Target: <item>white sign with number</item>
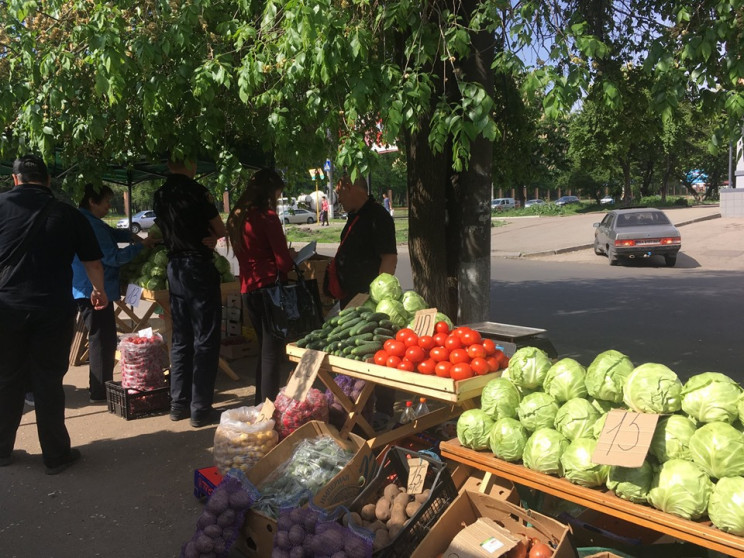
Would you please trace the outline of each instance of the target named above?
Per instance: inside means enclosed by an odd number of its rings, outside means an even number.
[[[137,307],[141,299],[142,288],[139,286],[131,283],[127,285],[127,290],[125,296],[125,303],[134,307]]]

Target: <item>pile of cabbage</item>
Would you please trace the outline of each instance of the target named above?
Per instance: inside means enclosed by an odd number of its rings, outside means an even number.
[[[381,312],[387,314],[392,322],[400,328],[413,326],[414,316],[417,311],[430,308],[422,296],[413,290],[403,291],[399,281],[396,276],[386,273],[381,273],[370,283],[369,298],[363,305],[374,312]],[[445,321],[452,330],[454,323],[443,313],[437,312],[436,321]]]
[[[465,411],[457,422],[457,436],[463,446],[478,450],[490,450],[498,458],[512,462],[521,462],[527,468],[547,474],[564,477],[574,483],[587,487],[607,488],[620,497],[636,503],[643,503],[687,519],[697,519],[706,515],[721,530],[744,537],[744,389],[730,377],[716,372],[706,372],[692,376],[684,385],[674,372],[662,364],[648,363],[636,366],[622,353],[611,349],[599,354],[587,368],[569,357],[553,363],[544,351],[534,347],[523,347],[516,351],[501,377],[490,381],[483,389],[480,408]],[[591,459],[608,412],[614,409],[661,414],[647,456],[641,468],[630,468],[594,464]]]

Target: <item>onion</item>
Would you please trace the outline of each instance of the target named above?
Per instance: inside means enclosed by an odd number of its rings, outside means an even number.
[[[533,541],[532,547],[529,552],[528,558],[548,558],[553,555],[553,551],[548,545],[538,541]]]

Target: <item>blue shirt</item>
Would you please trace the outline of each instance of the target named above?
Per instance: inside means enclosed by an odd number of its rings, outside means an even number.
[[[142,244],[133,244],[122,249],[118,247],[118,243],[128,242],[132,239],[129,229],[115,229],[106,224],[102,219],[98,218],[86,209],[80,207],[80,212],[87,218],[92,227],[103,255],[101,260],[104,270],[104,281],[105,293],[111,302],[121,299],[119,270],[120,266],[129,262],[144,248]],[[72,291],[74,299],[89,298],[92,291],[92,286],[86,273],[85,268],[79,258],[76,255],[72,263],[73,273]]]

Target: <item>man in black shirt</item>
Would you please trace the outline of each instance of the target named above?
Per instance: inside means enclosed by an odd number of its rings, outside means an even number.
[[[170,174],[161,188],[156,191],[154,198],[154,209],[157,216],[156,222],[162,232],[169,256],[167,272],[172,322],[171,365],[171,420],[181,420],[190,417],[192,427],[206,426],[214,421],[212,406],[219,357],[221,310],[220,276],[213,262],[213,250],[218,239],[226,234],[225,226],[206,188],[194,180],[196,165],[187,162],[169,161]]]
[[[8,272],[0,282],[0,466],[10,465],[17,431],[22,416],[25,393],[30,385],[34,395],[37,429],[47,475],[60,473],[80,458],[80,451],[71,448],[70,438],[64,422],[65,404],[63,378],[68,368],[70,346],[73,338],[76,307],[72,295],[72,261],[76,253],[82,262],[93,287],[90,299],[94,309],[103,309],[109,304],[105,293],[101,250],[90,224],[76,208],[55,200],[50,189],[50,178],[44,161],[35,155],[26,155],[16,160],[13,167],[14,188],[0,195],[0,269],[8,265]],[[28,243],[23,247],[24,240],[29,232]]]

